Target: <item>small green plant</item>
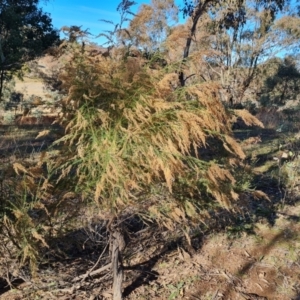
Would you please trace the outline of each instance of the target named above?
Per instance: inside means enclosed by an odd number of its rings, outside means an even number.
[[[167,298],[170,300],[176,299],[178,297],[182,295],[182,293],[185,283],[184,281],[180,281],[180,282],[175,285],[175,286],[171,284],[166,286],[168,287],[168,288],[171,292],[170,296]]]
[[[15,88],[15,80],[13,79],[10,80],[5,82],[3,87],[2,96],[2,100],[6,103],[8,103],[10,101],[12,93],[14,92]]]
[[[4,123],[9,125],[14,123],[15,119],[15,114],[12,112],[5,112],[3,115],[3,119]]]
[[[254,231],[254,224],[249,222],[246,222],[246,220],[242,220],[244,221],[241,221],[236,224],[226,227],[226,231],[228,238],[232,238],[233,239],[241,237],[242,233],[253,233]]]

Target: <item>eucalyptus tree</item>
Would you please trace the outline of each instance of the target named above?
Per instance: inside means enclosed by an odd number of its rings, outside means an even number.
[[[219,1],[207,0],[205,1],[185,1],[185,5],[183,10],[184,14],[190,17],[189,34],[187,39],[183,57],[185,62],[193,48],[193,43],[199,43],[203,51],[203,45],[209,45],[211,51],[205,53],[205,61],[209,76],[203,79],[206,80],[218,80],[223,90],[223,94],[227,94],[227,101],[232,104],[240,103],[244,98],[247,90],[262,68],[257,68],[265,61],[277,55],[285,55],[290,54],[299,49],[300,35],[300,20],[298,15],[294,13],[296,7],[290,7],[289,1],[281,0],[275,1],[237,0],[231,1],[225,0]],[[181,72],[180,76],[181,84],[185,85],[185,79],[188,75]],[[203,37],[198,38],[201,32]]]

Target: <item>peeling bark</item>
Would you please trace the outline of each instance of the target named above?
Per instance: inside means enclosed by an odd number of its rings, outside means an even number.
[[[123,269],[121,256],[122,252],[125,247],[125,244],[123,235],[120,231],[116,229],[111,233],[112,239],[111,245],[112,249],[111,254],[112,267],[113,277],[113,300],[123,300],[122,293],[123,270]]]

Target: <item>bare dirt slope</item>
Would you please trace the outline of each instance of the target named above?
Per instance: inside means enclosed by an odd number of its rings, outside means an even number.
[[[49,93],[49,89],[47,87],[44,82],[43,77],[47,76],[51,76],[57,72],[63,65],[65,61],[65,55],[58,58],[47,54],[35,60],[28,63],[29,69],[24,76],[23,80],[16,79],[16,84],[15,88],[17,92],[23,93],[25,97],[33,95],[38,96],[42,98]]]
[[[38,79],[33,79],[26,77],[25,76],[24,80],[16,80],[16,83],[15,88],[16,92],[22,93],[25,97],[28,97],[32,95],[38,96],[44,98],[45,94],[47,93],[45,89],[45,86],[42,80]]]

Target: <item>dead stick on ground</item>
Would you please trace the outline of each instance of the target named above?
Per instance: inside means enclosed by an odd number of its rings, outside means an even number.
[[[108,269],[110,269],[112,264],[110,263],[92,272],[89,271],[87,274],[84,274],[74,278],[72,281],[72,282],[76,282],[81,280],[82,279],[87,277],[88,276],[95,276],[99,274]]]
[[[81,282],[79,283],[74,283],[71,288],[66,288],[54,290],[51,292],[56,293],[62,293],[74,294],[75,291],[80,289],[86,285],[88,285],[88,283]],[[106,279],[108,274],[105,275],[97,279],[96,282],[98,283],[105,279]],[[77,281],[79,281],[78,279]]]
[[[105,247],[99,257],[97,261],[94,265],[84,276],[81,281],[83,282],[88,276],[90,276],[91,273],[96,267],[100,261],[107,248],[108,244],[108,242]]]

